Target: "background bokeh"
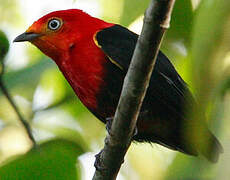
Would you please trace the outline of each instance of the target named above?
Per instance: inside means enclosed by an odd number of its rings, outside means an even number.
[[[10,41],[10,49],[4,60],[6,71],[3,78],[5,84],[23,115],[31,125],[36,141],[42,145],[30,151],[32,145],[10,104],[0,90],[0,179],[8,180],[29,179],[78,179],[87,180],[92,178],[94,171],[94,156],[103,146],[103,141],[106,134],[104,125],[91,114],[80,102],[52,60],[45,56],[37,49],[28,43],[12,43],[13,39],[28,28],[35,20],[48,13],[55,10],[74,8],[82,9],[93,16],[112,22],[121,24],[138,33],[141,29],[144,12],[150,0],[50,0],[43,1],[32,0],[0,0],[0,30],[4,32]],[[191,179],[202,180],[228,180],[230,176],[229,166],[230,162],[230,75],[230,1],[222,0],[189,0],[185,1],[177,0],[173,14],[170,28],[165,36],[161,49],[169,57],[196,97],[200,109],[205,110],[210,128],[222,142],[225,151],[217,164],[212,165],[203,158],[195,158],[172,151],[158,145],[141,144],[133,143],[128,151],[118,178],[120,180],[150,180],[154,179],[161,180],[187,180]],[[0,32],[0,39],[4,36]],[[193,117],[199,119],[198,114]]]

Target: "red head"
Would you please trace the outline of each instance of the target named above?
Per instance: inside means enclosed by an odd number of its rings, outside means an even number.
[[[110,26],[111,24],[105,22],[96,18],[92,17],[81,10],[75,9],[65,10],[57,11],[50,13],[44,16],[35,22],[30,26],[26,32],[17,37],[14,41],[16,42],[25,41],[29,41],[40,49],[44,53],[56,61],[60,58],[67,56],[69,49],[74,45],[79,43],[82,39],[90,36],[100,29]]]
[[[94,35],[100,30],[113,25],[114,24],[107,23],[99,19],[92,17],[80,10],[76,9],[57,11],[46,15],[35,22],[30,26],[26,32],[20,35],[14,40],[15,42],[28,41],[36,46],[45,54],[54,60],[81,100],[88,108],[92,109],[97,107],[96,95],[99,91],[103,83],[103,73],[104,75],[103,65],[106,61],[104,53],[96,45],[94,41]]]

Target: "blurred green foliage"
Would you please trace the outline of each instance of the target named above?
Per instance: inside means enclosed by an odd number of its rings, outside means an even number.
[[[169,30],[167,31],[166,36],[166,40],[168,41],[172,41],[179,40],[183,42],[188,48],[191,42],[192,36],[191,31],[192,33],[192,27],[193,23],[194,15],[192,7],[192,1],[176,1],[175,4],[171,19],[171,26]]]
[[[3,60],[7,53],[9,49],[9,42],[5,34],[5,32],[4,34],[1,30],[0,33],[0,61],[4,61]]]
[[[230,55],[229,51],[230,37],[230,2],[225,0],[202,0],[198,7],[194,8],[194,0],[177,0],[173,13],[170,28],[166,34],[161,48],[171,60],[196,96],[199,108],[206,111],[210,126],[223,144],[226,150],[217,165],[210,165],[206,160],[187,156],[154,145],[150,147],[144,144],[133,145],[129,150],[128,157],[120,173],[124,179],[149,179],[186,180],[190,179],[203,180],[217,179],[226,180],[230,177],[230,173],[227,169],[229,162],[229,142],[230,134],[228,129],[230,125],[229,116],[230,100],[229,92],[230,84]],[[18,131],[14,130],[14,140],[10,139],[11,131],[7,133],[8,129],[16,125],[23,129],[18,123],[15,114],[0,91],[0,179],[58,179],[83,179],[84,176],[77,159],[81,154],[93,151],[94,154],[102,148],[106,132],[103,124],[96,119],[80,102],[54,63],[35,49],[27,45],[24,50],[30,62],[20,68],[12,68],[6,57],[7,70],[3,77],[4,82],[14,98],[20,110],[28,120],[34,130],[34,134],[40,146],[29,151],[30,143],[26,141],[26,148],[23,144],[14,145],[23,141]],[[101,18],[121,24],[127,27],[143,15],[150,0],[98,0],[101,10]],[[18,27],[27,29],[19,25],[25,24],[18,5],[19,1],[10,1],[0,0],[0,26],[8,34]],[[7,52],[8,46],[2,33],[0,33],[0,58]],[[62,141],[58,140],[48,141],[51,137],[66,139]],[[26,57],[20,56],[12,60],[17,61]],[[85,0],[77,0],[76,4],[83,2]],[[199,118],[199,114],[195,114],[195,119]],[[10,154],[13,148],[15,153]],[[16,46],[11,44],[12,49]],[[141,27],[142,22],[138,22]],[[1,49],[5,49],[3,54]],[[93,164],[88,165],[93,168]]]
[[[120,20],[120,24],[124,25],[122,26],[127,26],[131,24],[136,18],[144,14],[146,8],[148,7],[150,0],[137,0],[133,1],[131,0],[126,0],[122,3],[124,3],[122,13]]]
[[[75,180],[80,179],[80,172],[76,168],[76,163],[77,157],[81,155],[85,151],[79,147],[79,145],[73,143],[68,141],[60,140],[53,140],[42,144],[38,147],[36,147],[29,152],[25,155],[18,157],[14,160],[7,164],[2,166],[0,170],[1,180],[11,180],[15,179],[20,180],[30,179],[39,180],[49,180],[53,179],[62,180]]]
[[[1,23],[7,22],[9,24],[17,26],[19,25],[21,21],[18,20],[22,17],[20,17],[20,14],[18,10],[18,5],[17,0],[9,0],[11,1],[0,0],[0,10],[1,14],[0,19]],[[15,18],[12,18],[13,17]]]
[[[6,83],[7,88],[14,90],[16,87],[16,89],[21,92],[19,93],[30,100],[34,99],[33,98],[34,91],[38,84],[40,79],[41,74],[47,69],[54,67],[54,63],[53,63],[46,58],[45,58],[38,60],[38,63],[32,65],[22,69],[20,69],[16,71],[10,71],[4,75],[4,80]],[[25,90],[26,88],[26,92]],[[0,93],[1,95],[1,91]]]

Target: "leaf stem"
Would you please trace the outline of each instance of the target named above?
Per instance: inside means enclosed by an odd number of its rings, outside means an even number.
[[[28,136],[32,142],[34,147],[35,145],[36,147],[36,142],[32,134],[32,131],[29,124],[28,123],[23,117],[15,103],[12,98],[4,84],[2,77],[2,76],[4,72],[4,66],[2,63],[2,72],[0,72],[0,88],[7,99],[17,115],[19,120],[22,124],[25,129],[27,134],[28,134]]]

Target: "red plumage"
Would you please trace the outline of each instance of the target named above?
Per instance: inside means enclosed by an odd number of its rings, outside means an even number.
[[[113,117],[119,98],[124,78],[128,68],[138,36],[125,28],[121,26],[105,22],[101,20],[90,16],[80,10],[72,9],[70,10],[58,11],[48,14],[37,21],[23,34],[17,37],[14,41],[30,41],[44,53],[54,60],[68,81],[83,104],[95,115],[102,121],[106,123],[106,118]],[[133,137],[134,140],[140,141],[155,142],[170,148],[176,150],[192,155],[196,155],[201,153],[213,162],[217,161],[220,152],[222,152],[222,147],[219,142],[209,130],[204,121],[197,124],[190,122],[186,115],[187,109],[191,108],[196,103],[186,85],[166,56],[161,51],[159,53],[147,93],[143,103],[137,124],[138,134]],[[205,138],[190,141],[184,137],[188,134],[192,136],[197,132],[183,132],[186,125],[193,126],[192,129],[202,129]],[[207,149],[203,149],[202,143],[207,143]]]
[[[107,60],[105,59],[105,55],[96,45],[93,39],[95,32],[107,27],[114,25],[92,17],[87,14],[82,12],[81,10],[72,9],[67,11],[59,11],[51,13],[43,17],[34,23],[26,32],[35,32],[44,33],[40,31],[46,31],[45,25],[49,19],[57,16],[62,18],[64,20],[62,30],[58,32],[54,35],[44,36],[39,40],[33,42],[40,50],[55,61],[62,72],[72,87],[83,104],[90,109],[94,109],[98,107],[97,106],[96,94],[98,94],[99,88],[103,83],[103,78],[102,80],[104,70],[103,65]]]

